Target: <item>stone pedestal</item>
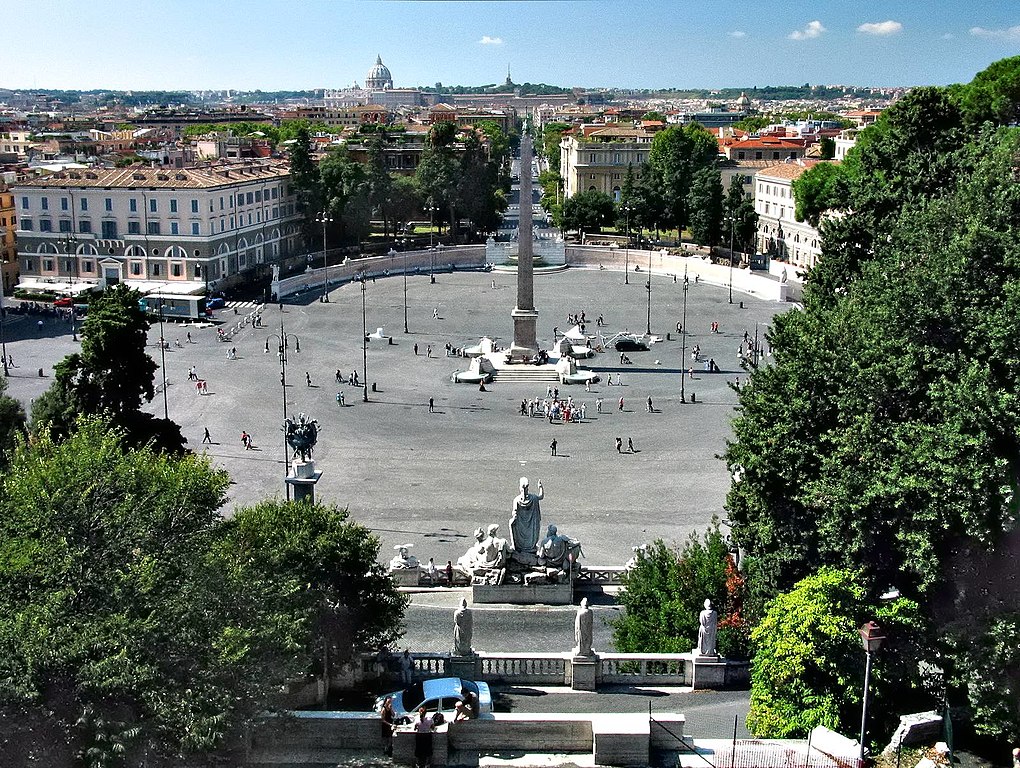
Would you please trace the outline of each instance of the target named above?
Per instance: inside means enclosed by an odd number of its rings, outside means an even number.
[[[719,655],[706,656],[693,652],[692,657],[692,689],[718,689],[724,687],[727,681],[727,660]]]
[[[400,568],[392,570],[388,573],[398,587],[419,587],[422,570],[419,566],[414,568]]]
[[[450,656],[450,672],[451,676],[458,677],[470,680],[477,680],[480,676],[480,657],[476,655],[469,656]]]
[[[571,687],[573,690],[596,691],[596,676],[599,660],[596,653],[591,656],[575,656],[571,658]]]
[[[286,479],[287,483],[293,487],[294,501],[306,501],[310,504],[314,504],[314,488],[323,473],[315,469],[314,460],[305,460],[295,459],[292,463],[289,475]]]
[[[540,604],[549,605],[568,605],[572,603],[572,587],[569,581],[556,584],[531,584],[473,585],[471,598],[472,604],[503,604],[526,605]]]
[[[515,358],[532,356],[538,353],[537,330],[538,311],[534,309],[523,309],[516,306],[511,313],[514,325],[513,343],[510,350]]]

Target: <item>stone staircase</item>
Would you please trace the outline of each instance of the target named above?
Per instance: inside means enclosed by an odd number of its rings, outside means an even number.
[[[536,384],[559,383],[559,378],[558,374],[553,366],[516,365],[507,367],[498,368],[493,375],[493,382],[503,384]]]

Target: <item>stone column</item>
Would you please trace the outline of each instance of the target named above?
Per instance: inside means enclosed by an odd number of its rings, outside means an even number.
[[[314,505],[314,491],[315,485],[322,475],[322,471],[316,470],[314,460],[310,459],[306,460],[295,458],[288,476],[285,481],[293,487],[295,501],[305,501]]]
[[[533,216],[532,207],[532,146],[530,136],[524,135],[521,140],[520,159],[521,167],[519,188],[520,194],[518,241],[517,303],[511,314],[514,322],[514,333],[511,351],[514,356],[530,356],[538,352],[537,333],[537,321],[538,313],[534,306]]]

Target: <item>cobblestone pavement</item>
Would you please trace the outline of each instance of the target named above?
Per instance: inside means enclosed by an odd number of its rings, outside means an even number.
[[[589,367],[623,379],[623,386],[562,387],[560,394],[588,404],[587,422],[560,426],[518,415],[521,399],[545,396],[545,385],[492,384],[487,392],[450,382],[450,375],[468,361],[443,355],[446,343],[461,348],[487,335],[509,344],[516,275],[495,273],[440,273],[433,285],[424,274],[407,280],[408,335],[403,332],[403,281],[398,277],[368,283],[365,298],[369,333],[380,327],[395,338],[392,346],[374,339],[368,346],[368,380],[378,387],[364,404],[360,388],[335,385],[335,371],[362,373],[362,295],[357,284],[333,289],[330,303],[309,302],[266,307],[263,328],[247,328],[226,344],[218,342],[214,328],[193,329],[190,345],[181,326],[165,326],[168,414],[181,425],[192,449],[205,452],[234,479],[225,515],[236,506],[283,493],[282,387],[276,346],[281,320],[292,339],[286,394],[288,414],[306,413],[320,421],[321,434],[314,456],[323,476],[316,493],[320,500],[349,506],[353,517],[379,534],[385,561],[395,545],[409,543],[423,563],[430,555],[441,565],[466,551],[476,527],[498,521],[503,536],[520,474],[544,482],[543,521],[582,541],[587,564],[623,564],[634,546],[658,537],[677,541],[721,514],[729,477],[717,455],[724,449],[736,395],[727,384],[745,376],[735,357],[743,337],[787,307],[738,294],[729,305],[725,287],[691,283],[688,299],[688,346],[696,344],[723,369],[720,374],[696,372],[685,388],[697,394],[697,404],[679,403],[680,342],[676,338],[683,284],[661,275],[653,276],[651,330],[674,337],[645,352],[628,353],[634,364],[621,366],[618,352],[599,355]],[[622,272],[575,270],[535,276],[540,340],[548,346],[554,329],[567,330],[567,313],[585,311],[591,333],[601,312],[607,335],[618,330],[644,331],[646,318],[645,272],[633,273],[627,286]],[[7,324],[8,353],[16,360],[9,392],[27,404],[50,384],[54,363],[76,348],[65,321],[18,317]],[[208,383],[209,395],[199,396],[186,376],[192,364]],[[230,324],[251,308],[244,306],[217,311]],[[635,453],[616,453],[616,437],[633,440]],[[150,331],[151,353],[159,363],[158,324]],[[242,429],[253,435],[255,449],[246,452],[239,441]],[[162,413],[161,374],[157,373],[158,395],[148,408]],[[337,389],[344,390],[347,407],[337,407]],[[558,457],[549,456],[551,439],[558,441]],[[604,398],[604,413],[596,414],[595,398]],[[200,444],[207,426],[214,443]],[[435,398],[436,413],[428,413],[428,398]],[[647,397],[652,397],[655,413],[644,409]],[[720,323],[721,333],[708,333],[712,322]]]

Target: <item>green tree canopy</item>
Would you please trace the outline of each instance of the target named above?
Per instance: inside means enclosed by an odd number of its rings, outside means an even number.
[[[806,221],[817,229],[822,213],[837,208],[845,197],[845,179],[838,166],[830,163],[818,163],[807,170],[793,181],[792,188],[795,201],[795,218],[799,221]]]
[[[24,434],[26,429],[26,414],[20,402],[6,394],[8,383],[6,377],[0,377],[0,471],[7,466],[8,454],[15,446],[18,436]]]
[[[173,457],[147,449],[125,449],[116,430],[88,417],[61,443],[44,432],[16,451],[11,470],[0,481],[0,742],[25,750],[13,762],[28,754],[45,755],[47,765],[107,766],[124,759],[128,764],[181,765],[193,754],[230,746],[269,704],[269,694],[304,665],[298,652],[307,633],[303,620],[280,597],[294,587],[245,579],[214,553],[228,478],[200,456]]]
[[[655,134],[646,167],[642,175],[655,185],[663,202],[663,219],[657,223],[669,228],[684,229],[691,223],[692,209],[691,191],[697,177],[700,190],[705,190],[708,184],[706,175],[698,176],[699,171],[716,168],[718,155],[718,142],[712,134],[696,122],[681,126],[672,126]],[[700,191],[694,195],[696,200],[700,200],[705,196]]]
[[[690,229],[692,237],[696,243],[711,246],[718,244],[722,227],[724,194],[719,169],[712,167],[705,167],[696,172],[692,179],[686,205],[689,212]]]
[[[563,229],[572,229],[587,232],[599,232],[604,227],[610,226],[615,220],[615,205],[612,198],[607,194],[594,190],[591,190],[574,195],[563,202],[560,226]]]

